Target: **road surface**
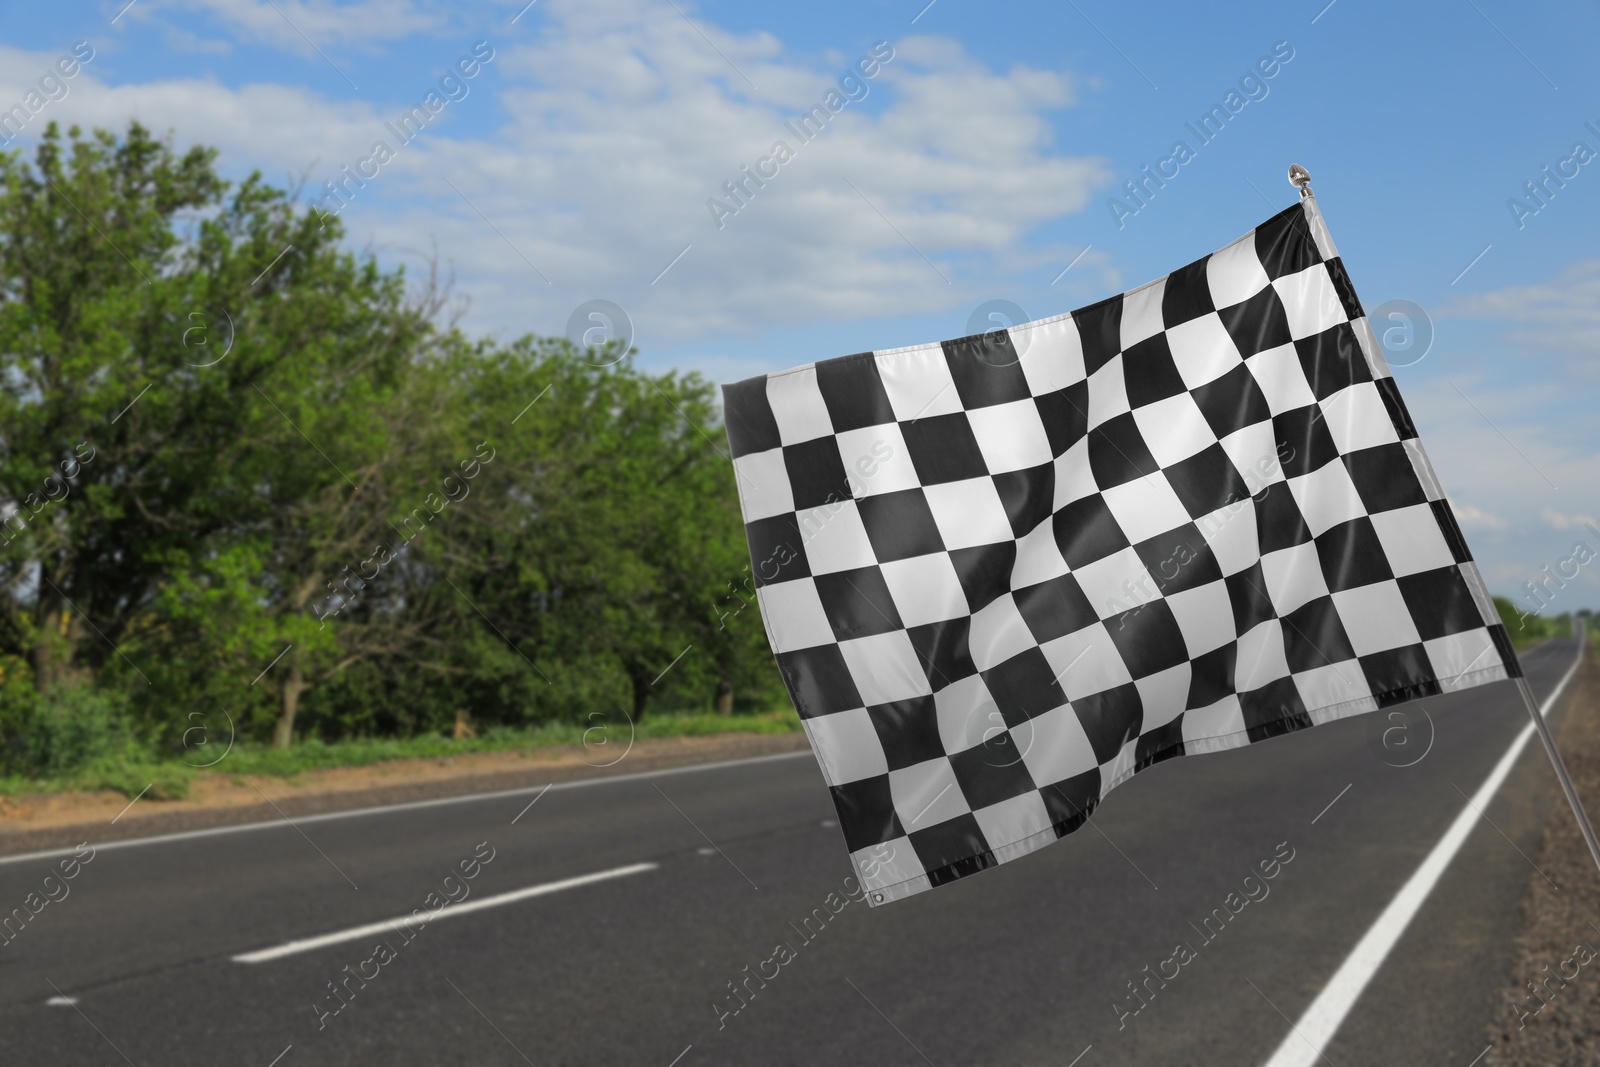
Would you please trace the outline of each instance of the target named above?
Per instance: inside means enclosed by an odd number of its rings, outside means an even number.
[[[1528,723],[1513,686],[1502,683],[1408,706],[1407,727],[1367,715],[1232,752],[1167,761],[1118,789],[1079,833],[1024,859],[875,911],[846,899],[847,857],[818,768],[810,753],[508,794],[104,848],[0,952],[0,1063],[11,1065],[407,1065],[996,1064],[1111,1065],[1264,1064]],[[1525,749],[1481,819],[1322,1053],[1330,1064],[1467,1064],[1488,1044],[1483,1033],[1503,983],[1542,820],[1551,816],[1548,767],[1536,741]],[[0,859],[0,910],[23,906],[61,858]],[[1524,657],[1541,701],[1569,670],[1576,646],[1552,641]],[[411,938],[359,929],[463,893]],[[1176,969],[1176,976],[1137,1000],[1126,983]],[[1290,852],[1269,883],[1245,878]],[[476,878],[448,877],[463,860]],[[1189,959],[1165,964],[1183,942]]]

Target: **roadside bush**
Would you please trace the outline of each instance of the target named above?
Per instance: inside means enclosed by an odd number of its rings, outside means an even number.
[[[187,795],[193,770],[181,763],[160,759],[134,729],[126,700],[119,692],[96,689],[84,683],[64,683],[41,695],[28,683],[6,677],[0,681],[0,772],[0,793],[23,792],[39,788],[110,789],[132,798],[142,794],[152,799],[179,798]]]
[[[15,656],[0,656],[0,773],[15,773],[20,771],[25,763],[26,729],[31,719],[37,695],[24,661]]]
[[[127,729],[122,696],[114,692],[99,691],[83,684],[62,684],[43,694],[34,694],[22,734],[21,771],[38,777],[57,778],[66,777],[94,763],[124,753],[132,740]]]

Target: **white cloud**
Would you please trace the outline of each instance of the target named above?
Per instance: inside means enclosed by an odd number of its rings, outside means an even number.
[[[1546,509],[1541,511],[1541,517],[1553,528],[1559,531],[1565,531],[1575,529],[1580,529],[1587,525],[1592,526],[1600,525],[1600,521],[1590,515],[1568,515]]]
[[[368,47],[375,42],[402,39],[440,26],[446,19],[411,0],[357,0],[351,3],[334,3],[323,0],[147,0],[130,8],[124,17],[146,21],[172,22],[166,15],[175,10],[207,13],[251,43],[268,45],[303,55],[314,55],[317,47],[351,46]]]
[[[1541,282],[1505,287],[1459,300],[1445,309],[1449,317],[1489,322],[1491,330],[1474,329],[1458,336],[1443,354],[1452,362],[1420,365],[1403,384],[1445,486],[1469,487],[1474,500],[1508,524],[1503,530],[1480,526],[1488,561],[1484,574],[1512,596],[1543,567],[1553,567],[1570,552],[1600,495],[1600,425],[1594,418],[1596,369],[1600,364],[1600,258],[1571,263]],[[1589,568],[1578,588],[1592,607]],[[1448,385],[1458,388],[1478,410],[1463,402]]]
[[[1500,517],[1469,504],[1460,503],[1454,499],[1449,499],[1449,504],[1459,523],[1466,530],[1478,529],[1497,534],[1504,533],[1510,529],[1510,523]]]
[[[180,54],[221,56],[230,54],[234,48],[228,41],[212,38],[203,38],[186,28],[178,26],[168,26],[163,29],[163,36],[166,44],[173,51]]]
[[[943,312],[995,295],[998,269],[1025,270],[1034,288],[1071,260],[1063,246],[1033,247],[1028,239],[1041,224],[1082,210],[1112,176],[1101,158],[1068,154],[1053,144],[1048,112],[1073,105],[1076,90],[1070,74],[1018,66],[999,73],[974,60],[958,41],[924,36],[892,41],[894,56],[868,84],[868,96],[832,117],[824,134],[805,144],[784,126],[834,90],[865,47],[818,60],[792,58],[768,32],[731,33],[657,2],[548,0],[535,44],[497,44],[495,61],[417,140],[401,149],[384,126],[431,87],[421,76],[412,97],[379,104],[334,100],[296,85],[256,84],[234,87],[201,77],[105,87],[87,67],[71,99],[55,106],[67,120],[116,128],[132,118],[220,148],[229,167],[259,165],[274,179],[309,168],[313,189],[365,155],[381,137],[399,152],[344,215],[354,243],[394,249],[419,247],[435,236],[473,301],[472,323],[510,333],[559,330],[573,306],[596,295],[614,299],[633,314],[642,335],[655,345],[813,323]],[[413,4],[372,0],[364,5],[297,5],[285,10],[311,37],[348,35],[369,18],[392,30],[430,17]],[[720,231],[706,204],[783,139],[795,155]],[[491,136],[466,136],[454,116],[498,104],[506,119]],[[202,0],[241,23],[284,22],[268,5]],[[1093,255],[1077,265],[1067,284],[1110,268]],[[690,251],[653,286],[651,281],[688,246]],[[555,284],[540,282],[523,257]]]
[[[1573,400],[1573,383],[1522,374],[1505,375],[1503,367],[1488,368],[1496,377],[1474,378],[1464,373],[1453,381],[1482,411],[1474,410],[1447,385],[1426,373],[1425,365],[1401,371],[1401,386],[1431,460],[1492,591],[1518,598],[1526,582],[1571,553],[1573,526],[1600,496],[1600,457],[1591,443],[1572,432],[1582,425],[1550,414]],[[1572,607],[1599,606],[1587,578],[1568,593]]]
[[[1503,334],[1504,339],[1541,355],[1556,355],[1570,368],[1592,376],[1600,356],[1600,258],[1575,262],[1542,283],[1505,287],[1460,300],[1446,308],[1448,314],[1464,318],[1498,320],[1509,325]]]
[[[1081,210],[1110,176],[1101,162],[1053,153],[1043,111],[1070,104],[1073,89],[1066,75],[1020,68],[999,75],[972,61],[958,43],[923,37],[891,42],[896,55],[869,84],[867,100],[846,106],[820,138],[804,144],[784,125],[822,99],[856,56],[829,67],[785,61],[770,35],[736,36],[702,25],[714,48],[670,8],[641,4],[629,19],[598,22],[595,12],[555,4],[547,14],[557,22],[539,43],[503,56],[504,105],[516,118],[490,142],[459,146],[449,178],[550,278],[596,292],[608,290],[671,339],[734,333],[787,324],[928,312],[959,302],[964,275],[1008,254],[1040,223]],[[422,168],[416,179],[468,223],[460,234],[512,281],[500,300],[511,299],[528,268],[443,185],[444,171]],[[795,153],[719,230],[707,200],[730,202],[722,185],[769,154],[780,140]],[[649,283],[687,246],[691,250],[660,282]],[[493,311],[498,294],[479,290],[478,306]]]
[[[178,145],[199,142],[217,146],[232,167],[260,166],[269,174],[300,170],[315,162],[349,156],[381,126],[382,118],[367,104],[336,107],[317,94],[296,86],[261,84],[231,89],[211,79],[193,78],[111,87],[97,80],[93,62],[67,83],[68,98],[48,105],[26,126],[27,135],[36,136],[50,120],[120,130],[135,119],[158,131],[174,130]],[[23,75],[42,65],[35,61],[22,64],[15,49],[0,49],[0,100],[16,99],[29,87],[11,72]]]

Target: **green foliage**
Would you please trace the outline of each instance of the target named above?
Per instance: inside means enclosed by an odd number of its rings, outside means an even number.
[[[578,353],[564,340],[475,341],[433,321],[444,295],[344,249],[340,227],[252,176],[235,186],[218,177],[212,149],[176,150],[133,123],[123,136],[48,128],[32,162],[0,153],[0,583],[0,748],[11,774],[144,785],[164,767],[156,792],[184,789],[184,754],[201,719],[212,740],[231,722],[240,762],[268,742],[354,759],[370,745],[432,745],[465,718],[491,738],[577,730],[597,711],[674,724],[728,725],[712,703],[757,712],[785,702],[748,584],[749,564],[714,386],[695,375],[644,373],[629,352]]]
[[[1556,616],[1546,616],[1524,611],[1508,598],[1496,595],[1493,599],[1501,621],[1505,626],[1515,648],[1519,650],[1546,639],[1570,637],[1572,630],[1572,617],[1567,614]]]
[[[142,792],[153,798],[180,797],[187,793],[191,772],[180,764],[160,759],[137,735],[127,713],[128,697],[117,690],[96,690],[80,679],[41,692],[7,672],[0,684],[0,722],[5,725],[7,745],[0,753],[0,792],[14,792],[5,784],[24,782],[32,789],[112,789],[132,797]]]
[[[22,761],[29,770],[46,777],[64,777],[126,749],[129,740],[124,712],[125,701],[118,692],[97,692],[84,684],[62,684],[43,694],[35,694],[22,737]]]

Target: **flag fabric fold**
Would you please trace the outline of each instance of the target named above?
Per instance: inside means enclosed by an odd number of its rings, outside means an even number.
[[[1112,787],[1165,758],[1228,749],[1408,700],[1521,675],[1519,665],[1313,198],[1303,200],[1221,250],[1148,284],[1071,313],[957,340],[837,358],[724,386],[725,417],[762,615],[776,660],[829,785],[852,861],[875,906],[1020,857],[1078,829]]]

